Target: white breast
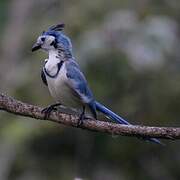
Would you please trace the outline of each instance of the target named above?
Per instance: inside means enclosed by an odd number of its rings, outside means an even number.
[[[64,62],[57,76],[58,77],[52,78],[47,75],[46,76],[47,81],[49,90],[51,95],[55,100],[57,102],[59,102],[64,105],[68,107],[73,107],[75,108],[82,107],[82,104],[78,98],[74,95],[73,90],[66,84],[68,84],[67,82],[68,80],[66,74],[66,69],[65,62]],[[59,63],[59,61],[58,58],[54,57],[53,59],[49,59],[45,66],[46,69],[49,74],[52,75],[56,74],[57,70],[58,70],[57,65],[57,59]]]

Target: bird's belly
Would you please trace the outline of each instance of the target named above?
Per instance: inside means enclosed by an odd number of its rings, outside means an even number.
[[[48,86],[51,96],[56,100],[54,101],[59,102],[63,105],[69,107],[76,108],[80,108],[82,107],[82,103],[80,101],[74,94],[67,84],[66,81],[66,77],[58,75],[58,77],[54,78],[47,77],[48,84]]]

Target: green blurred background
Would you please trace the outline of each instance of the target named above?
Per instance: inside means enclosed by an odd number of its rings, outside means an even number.
[[[98,0],[94,1],[82,0],[58,0],[0,0],[0,70],[1,92],[5,93],[25,102],[45,106],[53,102],[46,87],[42,83],[40,77],[40,70],[47,55],[42,52],[32,53],[31,48],[39,34],[51,25],[61,22],[66,24],[65,32],[72,40],[74,54],[87,78],[96,98],[101,102],[134,124],[139,124],[157,126],[180,126],[180,30],[180,0],[174,0],[111,0]],[[125,137],[96,133],[74,128],[67,127],[48,122],[35,120],[17,116],[4,112],[0,112],[0,180],[81,180],[146,180],[176,180],[180,179],[180,145],[179,141],[163,141],[168,145],[164,147],[140,141],[135,138]]]

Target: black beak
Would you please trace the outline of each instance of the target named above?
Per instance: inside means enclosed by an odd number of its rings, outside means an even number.
[[[32,52],[37,50],[41,48],[41,44],[37,43],[35,43],[32,48]]]

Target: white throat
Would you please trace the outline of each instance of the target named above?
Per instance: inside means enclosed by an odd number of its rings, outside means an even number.
[[[49,53],[49,59],[50,61],[54,61],[58,63],[59,61],[58,54],[58,50],[56,50],[52,49],[54,50],[49,50],[48,55]]]
[[[49,58],[46,64],[45,63],[45,67],[48,73],[52,75],[56,73],[57,71],[57,65],[60,61],[60,59],[58,55],[58,51],[56,50],[51,50],[47,53],[49,53]]]

